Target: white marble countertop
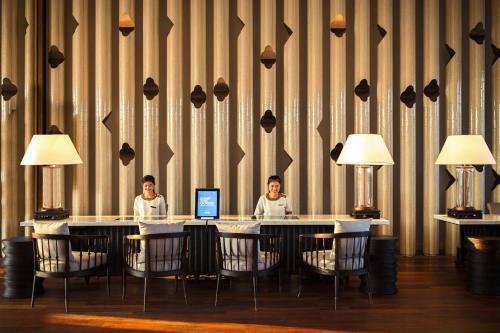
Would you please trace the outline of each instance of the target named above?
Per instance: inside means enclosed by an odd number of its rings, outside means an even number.
[[[132,216],[71,216],[67,219],[63,220],[58,220],[67,222],[69,226],[81,227],[88,226],[128,226],[137,225],[138,221],[150,222],[169,221],[186,221],[185,225],[214,225],[215,222],[220,221],[234,222],[239,221],[253,222],[260,221],[262,225],[334,225],[336,219],[357,221],[349,215],[292,215],[284,217],[254,217],[247,215],[223,215],[217,220],[204,220],[194,219],[192,215],[168,215],[166,216],[156,216],[144,218],[139,218]],[[374,219],[371,225],[388,225],[389,221],[386,219]],[[35,220],[27,220],[20,223],[21,227],[32,227]],[[44,222],[52,222],[50,221],[44,220]]]
[[[485,214],[481,219],[460,219],[452,217],[445,215],[441,215],[437,214],[439,215],[434,215],[434,219],[445,222],[458,225],[500,225],[500,215]]]

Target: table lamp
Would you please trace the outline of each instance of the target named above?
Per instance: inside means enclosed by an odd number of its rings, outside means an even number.
[[[34,135],[31,140],[21,162],[21,165],[42,165],[42,208],[34,213],[34,219],[50,219],[54,220],[68,218],[70,212],[62,207],[62,197],[63,191],[61,181],[62,165],[82,164],[83,163],[69,136],[64,134],[46,134],[42,135]]]
[[[479,166],[497,164],[489,149],[484,139],[481,135],[450,135],[446,140],[435,163],[438,165],[454,165],[456,170],[456,184],[457,188],[456,203],[456,207],[448,209],[448,216],[459,218],[482,218],[482,210],[475,209],[473,205],[473,185],[474,165]]]
[[[351,216],[358,218],[380,218],[380,211],[373,206],[373,166],[393,165],[394,162],[381,135],[375,134],[351,134],[348,137],[337,161],[338,165],[354,165],[355,171],[355,187],[354,196],[355,206],[351,212]]]

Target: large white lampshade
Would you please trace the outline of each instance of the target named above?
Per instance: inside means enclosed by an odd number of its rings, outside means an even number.
[[[23,158],[20,165],[62,165],[81,164],[83,163],[68,134],[46,134],[44,135],[34,135],[31,140]]]
[[[497,164],[487,145],[482,135],[453,135],[448,136],[435,163],[439,165],[484,165]]]
[[[387,148],[381,135],[377,134],[350,134],[347,139],[339,157],[336,162],[341,165],[393,165],[394,163],[390,153]]]

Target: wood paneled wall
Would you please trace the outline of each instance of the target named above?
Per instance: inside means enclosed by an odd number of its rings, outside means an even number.
[[[399,236],[402,255],[413,255],[419,251],[433,256],[443,250],[452,255],[456,244],[456,230],[446,227],[446,247],[439,243],[439,228],[431,216],[454,204],[453,187],[445,191],[448,178],[444,168],[437,168],[433,162],[447,134],[482,133],[498,158],[500,149],[499,70],[497,58],[499,46],[498,1],[473,0],[420,1],[364,0],[190,0],[93,0],[71,1],[1,0],[1,152],[2,238],[19,234],[18,221],[30,217],[36,203],[35,168],[22,168],[18,164],[33,133],[53,124],[71,135],[84,163],[81,167],[65,167],[66,205],[77,214],[131,214],[134,196],[141,192],[140,176],[150,173],[157,177],[157,191],[166,196],[170,214],[192,213],[194,188],[213,185],[222,189],[222,213],[251,214],[258,198],[265,190],[268,175],[279,173],[295,213],[346,213],[353,204],[353,174],[350,166],[336,166],[329,153],[352,132],[381,133],[394,156],[395,165],[377,171],[376,204],[392,223],[380,232]],[[500,186],[492,191],[494,165],[477,176],[475,191],[477,207],[485,209],[485,203],[499,198]],[[43,54],[46,97],[36,95],[39,54]],[[48,25],[38,22],[35,14],[42,5]],[[41,97],[47,100],[47,108],[36,108]]]

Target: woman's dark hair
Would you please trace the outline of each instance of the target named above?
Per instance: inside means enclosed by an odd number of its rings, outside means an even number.
[[[267,184],[269,185],[272,182],[278,182],[281,186],[281,180],[279,176],[277,175],[273,175],[269,177],[268,180]]]
[[[142,179],[142,183],[149,182],[153,183],[154,184],[155,184],[155,180],[154,176],[150,175],[144,175]]]

